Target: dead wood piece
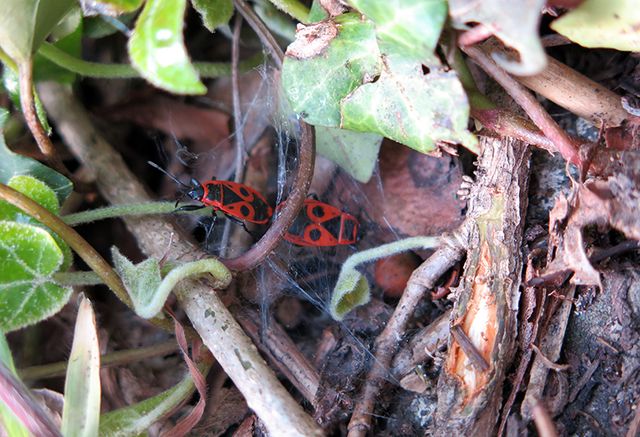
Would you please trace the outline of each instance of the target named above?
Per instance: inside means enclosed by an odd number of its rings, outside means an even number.
[[[266,328],[259,323],[260,317],[256,310],[238,308],[234,313],[239,322],[270,361],[274,367],[284,374],[309,403],[314,403],[320,382],[320,377],[317,371],[300,351],[281,326],[275,320],[270,319]]]
[[[546,358],[554,362],[559,359],[561,348],[564,341],[564,337],[567,325],[573,304],[572,302],[575,292],[575,287],[569,287],[566,297],[569,298],[561,301],[560,307],[553,315],[549,326],[540,342],[539,348]],[[529,420],[532,416],[532,409],[538,400],[543,398],[543,392],[550,369],[539,354],[534,360],[531,370],[525,397],[522,404],[521,411],[522,416]]]
[[[542,437],[557,437],[558,435],[552,420],[547,410],[542,403],[543,402],[538,401],[534,406],[532,411],[534,420],[538,433]]]
[[[442,346],[446,344],[449,334],[449,329],[450,311],[447,311],[425,327],[416,332],[408,344],[395,355],[392,364],[393,367],[391,371],[395,378],[399,380],[414,370],[416,366],[422,363],[429,358]]]
[[[491,435],[499,417],[498,413],[502,400],[502,388],[506,370],[514,357],[518,307],[522,270],[522,239],[527,197],[530,152],[526,144],[511,138],[502,140],[483,138],[477,173],[477,181],[471,190],[468,218],[472,223],[463,279],[457,292],[451,322],[464,332],[487,365],[478,367],[455,337],[449,339],[449,352],[438,382],[438,405],[434,430],[436,435]]]

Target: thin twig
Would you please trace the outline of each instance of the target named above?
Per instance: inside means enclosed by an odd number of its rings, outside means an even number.
[[[33,89],[33,64],[32,59],[19,64],[19,78],[20,100],[21,107],[27,124],[40,150],[54,169],[68,177],[69,173],[57,154],[51,141],[40,121],[37,114]]]
[[[140,361],[149,358],[167,355],[177,350],[178,346],[175,340],[172,340],[146,347],[110,352],[105,354],[100,357],[100,364],[101,368],[111,367]],[[65,375],[68,364],[68,361],[29,367],[17,370],[21,379],[25,381],[50,378],[61,377]]]
[[[383,331],[376,340],[373,366],[369,372],[360,399],[355,408],[348,426],[349,437],[364,437],[369,429],[373,411],[378,393],[382,387],[393,356],[399,347],[409,320],[416,306],[435,285],[437,280],[454,264],[461,258],[465,248],[468,222],[464,222],[453,238],[443,239],[443,245],[417,269],[413,273],[397,306]]]
[[[267,257],[280,242],[298,214],[307,195],[311,181],[315,159],[315,151],[314,132],[313,127],[299,119],[300,134],[298,156],[298,169],[292,184],[293,187],[284,206],[267,231],[257,243],[247,251],[235,258],[221,260],[229,269],[239,271],[252,269]],[[234,3],[239,11],[258,35],[261,40],[266,46],[278,68],[282,66],[284,55],[273,36],[252,9],[243,0],[234,0]]]
[[[239,322],[266,356],[279,371],[283,373],[309,403],[315,406],[317,392],[320,385],[320,377],[316,369],[310,363],[276,320],[269,320],[266,329],[260,322],[260,316],[256,310],[240,308],[234,312]]]
[[[554,362],[547,358],[544,354],[535,344],[531,344],[532,350],[536,352],[537,356],[540,357],[541,361],[549,368],[558,371],[564,371],[570,369],[572,365],[566,364],[558,364]]]
[[[480,372],[486,372],[490,370],[490,366],[482,355],[464,332],[460,326],[456,325],[451,327],[451,334],[469,360],[471,364],[475,366]]]
[[[246,149],[244,135],[244,125],[243,121],[239,85],[239,73],[238,69],[240,32],[242,27],[242,17],[239,13],[235,19],[232,42],[231,59],[231,74],[232,96],[233,114],[235,133],[234,132],[236,149],[234,182],[242,183],[244,172],[245,154]],[[220,256],[226,256],[231,227],[231,221],[226,219],[220,245]]]
[[[582,168],[582,162],[576,146],[562,129],[557,124],[544,109],[534,96],[494,62],[483,50],[476,46],[462,48],[476,64],[477,63],[483,70],[500,84],[506,91],[524,110],[545,135],[551,140],[564,159]]]
[[[248,4],[242,0],[233,0],[234,5],[238,11],[247,21],[259,38],[270,54],[273,61],[278,69],[282,69],[282,64],[284,57],[284,53],[267,27]]]
[[[537,401],[533,407],[532,412],[533,419],[537,429],[538,433],[541,437],[557,437],[558,435],[554,424],[547,410],[541,401]]]

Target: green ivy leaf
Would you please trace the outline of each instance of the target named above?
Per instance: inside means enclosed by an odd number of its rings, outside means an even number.
[[[144,0],[81,0],[82,7],[85,15],[93,15],[97,14],[109,16],[114,16],[135,11],[139,9]]]
[[[14,176],[28,174],[44,182],[55,192],[60,204],[64,202],[71,192],[73,187],[71,181],[59,173],[42,164],[36,160],[14,153],[7,148],[2,133],[2,128],[8,116],[8,112],[4,108],[0,108],[0,183],[7,184],[10,179]]]
[[[44,229],[28,224],[0,220],[0,329],[7,331],[16,330],[43,320],[59,311],[69,299],[72,291],[71,287],[61,287],[54,283],[52,275],[60,269],[64,260],[63,253],[51,235]]]
[[[378,81],[359,87],[342,101],[342,128],[364,132],[375,132],[408,146],[422,153],[434,152],[437,141],[460,143],[474,151],[478,140],[467,130],[469,112],[469,105],[463,88],[454,72],[432,71],[428,75],[423,74],[421,64],[388,59]]]
[[[197,73],[190,61],[183,40],[183,24],[186,0],[148,0],[145,5],[136,23],[133,34],[128,43],[128,50],[133,65],[144,78],[156,86],[171,92],[179,94],[204,94],[207,89],[200,81]]]
[[[61,432],[64,436],[73,437],[88,437],[97,436],[99,427],[101,394],[100,377],[100,352],[94,313],[90,301],[82,295],[80,303],[74,331],[74,338],[65,380],[64,397]]]
[[[192,5],[198,12],[201,16],[204,25],[210,32],[214,32],[216,28],[228,23],[232,16],[234,9],[232,0],[191,0]]]
[[[283,38],[289,42],[295,40],[296,25],[291,19],[291,17],[283,13],[279,10],[268,0],[261,0],[254,3],[254,9],[256,13],[274,34]]]
[[[192,396],[195,390],[195,386],[190,375],[187,375],[182,381],[173,387],[151,398],[145,400],[134,405],[106,413],[101,416],[100,421],[99,435],[123,437],[128,436],[138,436],[148,430],[151,425],[164,417],[187,399]]]
[[[383,138],[376,134],[355,132],[342,129],[325,127],[320,126],[315,129],[317,153],[334,162],[355,179],[363,183],[368,182],[372,174],[378,159],[378,155],[381,143]]]
[[[312,23],[318,22],[328,18],[328,14],[321,4],[319,0],[313,0],[308,17],[308,21]]]
[[[539,27],[545,0],[484,0],[480,2],[471,2],[467,0],[449,0],[450,17],[455,27],[464,29],[468,28],[466,23],[481,23],[506,45],[518,51],[519,62],[513,61],[501,55],[494,55],[495,61],[506,70],[513,74],[525,76],[540,73],[546,66],[546,55],[539,36]]]
[[[7,185],[30,198],[54,214],[59,215],[60,207],[55,193],[50,187],[43,182],[31,176],[25,175],[20,176],[14,176],[8,181]],[[16,221],[22,223],[27,223],[42,227],[48,230],[44,225],[23,212],[18,208],[4,201],[0,201],[0,220]],[[73,255],[68,245],[56,234],[49,230],[54,239],[64,254],[64,262],[60,269],[66,271],[70,266],[73,260]]]
[[[287,97],[291,103],[293,110],[299,114],[310,124],[331,127],[340,127],[340,101],[361,84],[371,81],[379,73],[381,66],[380,55],[372,22],[361,19],[357,13],[339,15],[335,20],[312,24],[297,32],[296,41],[288,47],[282,70],[282,83]]]
[[[640,8],[636,0],[585,0],[575,9],[555,20],[551,25],[552,29],[583,46],[593,48],[610,48],[623,51],[640,51]]]
[[[25,175],[13,176],[7,183],[7,185],[25,195],[38,203],[54,214],[58,215],[60,207],[54,191],[43,182],[31,176]],[[20,209],[6,202],[0,201],[0,220],[10,220],[22,222],[26,222],[30,220],[30,216],[25,215]]]
[[[438,62],[434,52],[447,15],[447,2],[443,0],[425,0],[421,1],[409,0],[394,0],[390,1],[368,0],[349,0],[350,4],[375,23],[376,33],[380,43],[380,48],[383,53],[392,53],[414,61],[429,65]]]
[[[2,12],[0,16],[0,47],[14,60],[19,63],[29,60],[33,54],[51,31],[69,11],[77,0],[50,0],[46,1],[36,0],[2,0]]]

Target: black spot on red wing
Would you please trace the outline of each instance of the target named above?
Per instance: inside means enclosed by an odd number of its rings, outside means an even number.
[[[312,215],[318,218],[322,218],[325,214],[325,211],[323,207],[319,205],[317,205],[313,207],[311,211]]]
[[[246,200],[237,194],[233,189],[226,185],[223,185],[223,199],[224,205],[232,205],[232,204],[245,201]]]
[[[288,230],[288,233],[296,236],[303,237],[306,228],[309,222],[304,215],[298,215]]]
[[[322,236],[321,232],[317,229],[312,229],[309,234],[310,239],[313,241],[318,241],[321,237]]]
[[[251,194],[247,188],[243,186],[238,186],[238,190],[241,195],[246,198],[252,197],[251,196]]]
[[[323,222],[322,225],[336,240],[339,240],[340,235],[341,219],[341,218],[342,217],[338,216]]]
[[[251,211],[249,207],[245,205],[242,205],[240,208],[240,213],[241,213],[243,218],[248,217],[246,218],[250,217]]]

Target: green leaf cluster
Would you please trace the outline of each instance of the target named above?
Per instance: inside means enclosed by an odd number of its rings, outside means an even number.
[[[424,153],[437,153],[437,142],[459,143],[475,151],[477,139],[467,131],[469,103],[455,72],[446,70],[435,55],[435,49],[447,14],[447,6],[444,0],[417,2],[402,0],[383,2],[368,0],[354,0],[349,3],[361,13],[346,13],[302,28],[298,31],[296,41],[289,46],[283,67],[282,82],[285,93],[294,111],[318,129],[317,138],[320,152],[336,162],[360,180],[365,181],[371,176],[381,138],[387,137]],[[370,137],[354,148],[350,146],[349,139],[331,142],[327,137],[335,136],[339,129],[369,133]],[[312,11],[314,18],[322,16],[315,4]]]

